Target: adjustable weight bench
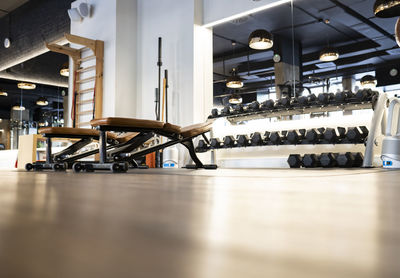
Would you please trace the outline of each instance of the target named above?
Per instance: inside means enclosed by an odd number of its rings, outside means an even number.
[[[42,134],[46,139],[46,162],[40,162],[28,163],[24,166],[27,171],[34,170],[39,170],[52,169],[56,171],[63,171],[71,167],[73,162],[78,160],[98,153],[100,149],[96,149],[80,153],[77,152],[95,140],[99,140],[100,136],[100,131],[93,129],[74,128],[62,127],[47,127],[39,129],[39,134]],[[120,148],[126,145],[132,146],[132,142],[136,134],[129,133],[124,136],[118,136],[112,133],[107,133],[107,143],[109,144],[106,149]],[[52,138],[81,139],[79,140],[63,150],[55,154],[52,154]],[[138,166],[137,164],[133,166]]]
[[[108,117],[110,118],[95,119],[91,121],[91,125],[99,131],[100,135],[99,141],[100,145],[100,163],[94,163],[86,162],[84,163],[78,162],[73,165],[73,171],[78,172],[83,169],[98,170],[110,170],[114,172],[125,172],[128,170],[127,161],[137,159],[143,156],[176,144],[181,144],[187,148],[192,159],[195,165],[187,166],[186,168],[196,169],[200,168],[207,169],[216,169],[217,165],[204,165],[197,156],[195,150],[193,142],[193,138],[201,135],[205,138],[205,134],[211,130],[212,126],[212,121],[197,124],[182,128],[176,125],[165,123],[158,121],[129,118]],[[134,147],[127,145],[124,150],[119,150],[118,153],[107,152],[107,142],[109,131],[120,132],[136,132],[139,134],[134,138],[149,138],[158,135],[168,137],[169,141],[136,152]]]

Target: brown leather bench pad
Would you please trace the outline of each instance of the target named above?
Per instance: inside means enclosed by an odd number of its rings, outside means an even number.
[[[86,136],[99,136],[99,131],[92,129],[80,128],[60,127],[45,127],[39,129],[39,134],[43,134],[62,135],[66,135],[81,136],[79,135]]]
[[[185,138],[189,137],[193,137],[207,132],[211,130],[212,126],[212,122],[203,122],[205,123],[201,123],[188,126],[181,129],[181,135]]]

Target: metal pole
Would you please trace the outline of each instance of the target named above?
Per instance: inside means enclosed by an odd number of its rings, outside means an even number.
[[[164,74],[166,82],[165,89],[165,120],[168,124],[168,70],[165,70]]]

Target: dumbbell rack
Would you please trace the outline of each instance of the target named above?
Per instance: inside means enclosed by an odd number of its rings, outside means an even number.
[[[275,102],[273,109],[267,109],[261,105],[251,105],[240,109],[230,109],[228,114],[222,112],[217,116],[209,116],[215,119],[222,118],[230,122],[233,126],[248,121],[269,118],[277,118],[305,114],[316,114],[339,111],[348,111],[370,109],[376,106],[378,96],[378,92],[372,92],[367,99],[348,98],[346,101],[340,101],[332,100],[327,103],[319,103],[316,101],[307,105],[302,105],[294,101],[290,107],[284,107],[277,105],[279,101]],[[236,144],[239,139],[239,132],[237,137],[234,145],[228,146],[224,146],[224,144],[217,148],[197,149],[200,153],[211,149],[213,153],[224,152],[222,153],[231,152],[233,156],[240,155],[245,151],[260,157],[260,152],[265,153],[279,155],[280,152],[290,150],[291,153],[303,152],[302,154],[316,152],[314,153],[323,153],[315,150],[319,149],[328,150],[327,152],[338,152],[342,153],[349,152],[358,152],[365,153],[366,138],[359,142],[353,142],[341,140],[334,143],[321,141],[317,143],[310,143],[305,140],[296,144],[291,144],[286,142],[282,142],[278,144],[267,142],[257,145],[250,142],[245,144]],[[246,135],[249,139],[252,136]]]

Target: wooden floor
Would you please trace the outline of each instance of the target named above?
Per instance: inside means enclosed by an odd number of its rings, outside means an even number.
[[[233,278],[270,277],[277,278],[294,277],[298,278],[361,277],[400,277],[400,171],[385,171],[381,169],[354,170],[220,170],[212,171],[170,170],[133,170],[126,174],[96,173],[32,173],[0,170],[0,277],[44,278],[133,277],[176,278]]]

